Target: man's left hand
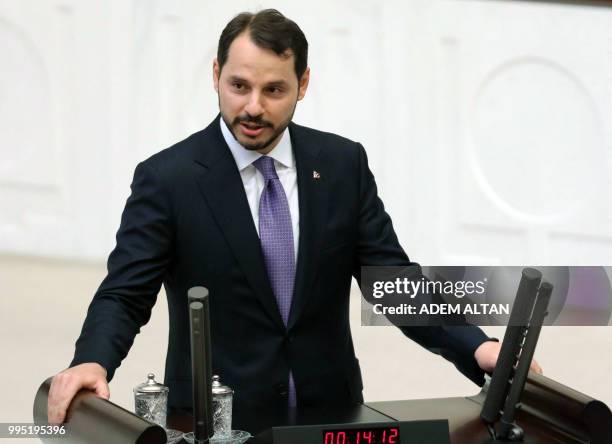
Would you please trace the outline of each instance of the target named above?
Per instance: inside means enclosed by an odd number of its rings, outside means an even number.
[[[474,356],[480,368],[488,373],[492,373],[495,367],[501,348],[501,343],[493,341],[486,341],[479,346],[475,351]],[[543,373],[541,368],[535,360],[532,360],[530,366],[530,370],[541,375]]]

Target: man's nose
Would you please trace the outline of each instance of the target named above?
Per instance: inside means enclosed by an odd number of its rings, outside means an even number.
[[[254,117],[263,114],[264,108],[262,102],[262,96],[258,93],[254,92],[249,96],[249,100],[245,108],[245,112],[249,115]]]

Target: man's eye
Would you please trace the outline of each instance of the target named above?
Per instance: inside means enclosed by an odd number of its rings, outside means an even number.
[[[248,89],[247,85],[244,84],[239,82],[236,82],[232,83],[232,89],[233,89],[237,92],[246,92]]]
[[[272,87],[268,88],[268,91],[273,94],[278,94],[282,92],[282,89],[278,87]]]

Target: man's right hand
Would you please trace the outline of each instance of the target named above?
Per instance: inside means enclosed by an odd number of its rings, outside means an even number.
[[[48,422],[52,424],[59,424],[64,421],[68,407],[70,403],[79,390],[83,388],[93,390],[98,396],[107,399],[111,396],[106,378],[107,374],[106,369],[97,363],[83,363],[67,369],[54,376],[51,383],[48,399]]]

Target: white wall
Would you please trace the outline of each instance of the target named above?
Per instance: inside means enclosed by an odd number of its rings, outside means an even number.
[[[301,24],[311,43],[312,87],[296,113],[297,122],[340,133],[364,143],[403,244],[412,256],[425,263],[605,263],[611,259],[612,221],[610,202],[612,107],[612,9],[528,2],[459,0],[280,2],[273,4]],[[111,248],[135,163],[206,125],[217,112],[217,103],[211,81],[211,64],[220,30],[235,12],[270,5],[256,2],[152,1],[58,1],[0,1],[1,105],[0,252],[103,260]]]
[[[443,0],[220,2],[196,0],[0,0],[0,253],[102,262],[110,251],[136,162],[205,126],[218,111],[211,79],[211,66],[219,33],[236,12],[274,6],[299,23],[310,41],[311,87],[305,100],[297,107],[296,122],[341,134],[365,144],[384,199],[401,240],[411,258],[425,264],[606,264],[612,264],[611,169],[612,165],[612,8],[560,4],[485,0]],[[376,353],[379,340],[400,357],[407,351],[405,341],[386,330],[354,327],[358,349],[363,357],[368,398],[394,397],[386,382],[402,372],[402,367],[426,356],[409,354],[381,370]],[[554,376],[569,384],[579,369],[564,362],[563,343],[572,339],[576,348],[593,350],[590,379],[609,373],[610,362],[596,350],[609,343],[610,333],[599,330],[596,336],[549,330],[541,339],[552,351],[544,358]],[[24,313],[27,301],[3,298],[2,312]],[[416,388],[427,383],[427,373],[413,378]],[[165,331],[149,334],[165,342]],[[400,387],[398,397],[416,394]],[[74,340],[64,339],[68,351]],[[443,386],[436,394],[449,393]]]

